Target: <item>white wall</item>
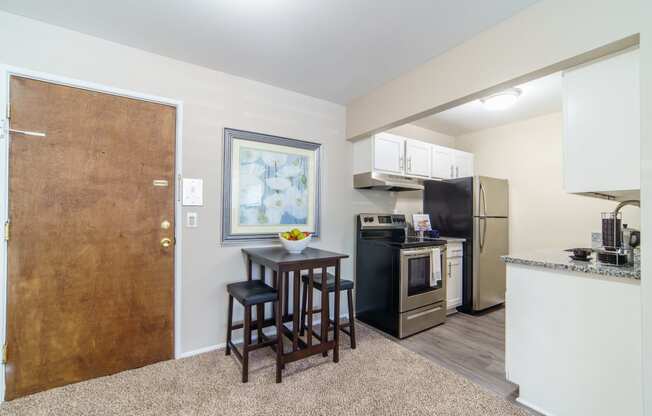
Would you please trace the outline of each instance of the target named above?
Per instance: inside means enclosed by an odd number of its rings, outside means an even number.
[[[347,137],[352,138],[411,122],[428,114],[431,109],[443,110],[448,103],[479,93],[528,74],[537,73],[539,77],[579,63],[574,58],[589,51],[638,33],[646,22],[640,12],[642,0],[543,0],[458,46],[347,104]],[[562,67],[555,67],[559,63],[563,63]],[[584,60],[593,58],[585,55]]]
[[[562,136],[563,120],[561,112],[547,115],[476,132],[457,137],[456,141],[458,148],[475,153],[475,174],[509,179],[510,197],[510,253],[542,248],[563,249],[573,247],[590,247],[590,232],[601,231],[600,212],[614,210],[616,203],[590,197],[567,194],[563,189],[562,170]],[[633,228],[640,228],[640,210],[635,207],[626,207],[623,211],[623,221]]]
[[[226,321],[226,283],[245,279],[244,259],[238,246],[222,247],[220,241],[222,158],[222,128],[231,127],[323,143],[324,167],[322,198],[322,238],[315,246],[354,254],[354,213],[364,211],[393,211],[398,197],[385,192],[364,192],[352,190],[352,145],[345,140],[345,109],[341,106],[271,86],[181,62],[6,13],[0,11],[0,38],[5,40],[0,52],[0,63],[123,89],[184,101],[183,138],[183,156],[184,176],[204,179],[205,193],[204,206],[190,209],[199,213],[199,228],[183,230],[183,269],[181,325],[181,350],[187,352],[224,342]],[[352,258],[343,262],[343,276],[351,276]],[[236,309],[237,320],[241,311]]]

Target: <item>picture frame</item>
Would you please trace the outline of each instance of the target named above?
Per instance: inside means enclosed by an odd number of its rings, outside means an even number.
[[[223,243],[278,239],[278,233],[295,228],[309,232],[316,238],[320,233],[321,150],[321,144],[300,140],[224,127],[223,189],[222,226],[221,239]]]

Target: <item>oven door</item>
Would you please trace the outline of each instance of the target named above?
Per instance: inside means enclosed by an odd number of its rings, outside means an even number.
[[[401,289],[400,312],[404,312],[445,300],[446,282],[446,252],[444,247],[439,248],[439,261],[436,261],[433,247],[414,249],[409,249],[401,250],[400,257],[400,279]],[[436,264],[440,266],[438,274],[435,268]]]

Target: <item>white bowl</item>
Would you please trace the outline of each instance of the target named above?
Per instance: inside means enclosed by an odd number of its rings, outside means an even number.
[[[281,233],[279,233],[279,239],[286,250],[287,251],[292,254],[298,254],[302,252],[308,245],[311,240],[312,234],[305,238],[301,240],[288,240],[283,238]]]

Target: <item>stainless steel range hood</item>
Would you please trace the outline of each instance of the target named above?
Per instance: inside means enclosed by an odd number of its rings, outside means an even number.
[[[404,191],[425,190],[421,180],[414,178],[410,178],[394,175],[378,173],[379,172],[364,172],[366,173],[354,174],[354,188],[359,189],[375,189],[389,191]]]

